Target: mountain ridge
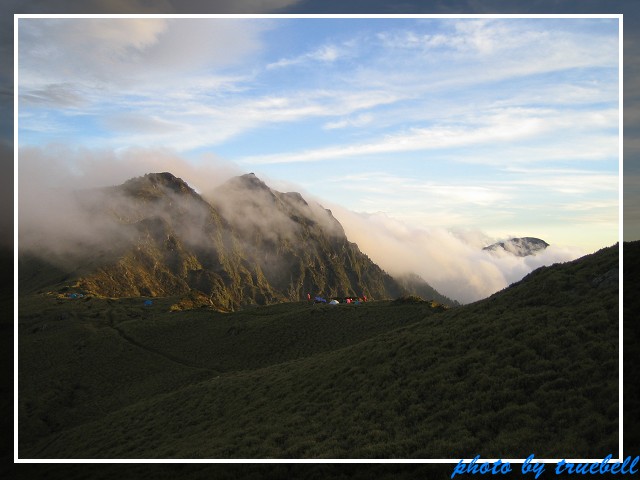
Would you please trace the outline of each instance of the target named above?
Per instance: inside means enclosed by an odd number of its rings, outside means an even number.
[[[232,178],[205,196],[198,193],[183,180],[166,171],[129,179],[120,185],[78,192],[76,196],[85,211],[90,213],[94,224],[106,225],[104,237],[97,240],[99,246],[75,255],[74,264],[58,275],[70,287],[92,294],[109,297],[153,297],[183,295],[199,299],[195,304],[228,312],[249,304],[263,305],[304,299],[308,296],[393,298],[408,294],[431,295],[428,299],[451,305],[457,304],[426,285],[425,280],[404,283],[395,279],[385,272],[348,239],[342,226],[330,211],[315,202],[307,202],[299,192],[277,192],[252,173]],[[36,263],[23,256],[21,264],[27,280]],[[34,289],[26,280],[21,287]]]

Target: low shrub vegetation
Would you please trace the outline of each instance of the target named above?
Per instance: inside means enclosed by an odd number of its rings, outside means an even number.
[[[202,308],[173,311],[182,298],[155,298],[150,306],[143,299],[59,298],[56,294],[30,293],[19,298],[19,455],[23,458],[457,458],[470,457],[525,458],[534,451],[538,458],[600,458],[618,449],[618,283],[605,281],[618,266],[617,246],[573,262],[540,269],[507,289],[472,305],[446,309],[418,298],[332,306],[302,302],[250,308],[230,314]]]

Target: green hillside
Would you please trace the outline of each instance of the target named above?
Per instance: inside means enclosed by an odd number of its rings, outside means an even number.
[[[331,306],[294,303],[260,307],[224,314],[205,309],[170,312],[177,298],[156,299],[149,308],[140,299],[58,298],[53,294],[31,294],[21,298],[19,340],[19,453],[24,458],[397,458],[525,457],[534,451],[538,458],[597,458],[618,450],[618,258],[617,245],[571,263],[539,269],[517,284],[481,302],[445,311],[428,304],[405,301]]]

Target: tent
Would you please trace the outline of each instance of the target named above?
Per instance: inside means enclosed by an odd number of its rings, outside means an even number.
[[[331,305],[336,305],[340,303],[338,301],[334,299],[335,300],[332,300],[328,303]]]
[[[327,302],[324,298],[316,296],[315,298],[315,302],[318,303],[327,303]]]
[[[144,302],[144,306],[152,306],[153,303],[152,300],[145,300]]]

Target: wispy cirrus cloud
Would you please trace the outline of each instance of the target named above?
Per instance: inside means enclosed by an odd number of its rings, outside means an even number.
[[[385,30],[375,35],[379,43],[392,57],[402,59],[402,51],[407,52],[428,54],[433,62],[443,57],[448,58],[450,66],[463,62],[470,67],[501,61],[502,67],[486,73],[491,74],[510,74],[541,72],[570,68],[604,65],[615,66],[617,61],[618,39],[603,32],[563,28],[562,20],[550,20],[543,28],[539,28],[540,23],[529,19],[514,19],[510,21],[498,19],[485,18],[481,19],[460,19],[440,24],[439,28],[423,31],[412,29]],[[554,23],[560,28],[547,28]]]
[[[408,130],[385,135],[383,138],[374,138],[366,142],[320,148],[298,152],[284,152],[276,154],[248,157],[241,160],[243,164],[254,165],[278,163],[313,162],[333,159],[350,158],[399,152],[437,150],[488,144],[500,149],[512,142],[542,137],[563,129],[567,130],[569,136],[576,134],[576,130],[591,131],[603,128],[614,128],[617,123],[617,111],[608,111],[585,114],[581,112],[563,112],[546,109],[512,109],[506,108],[487,112],[482,116],[472,114],[449,124],[443,124],[426,127],[414,127]],[[567,158],[590,156],[597,152],[601,155],[617,156],[618,140],[615,130],[609,137],[603,136],[598,137],[600,146],[594,150],[591,143],[580,145],[572,141],[566,144],[567,137],[552,139],[554,155],[562,154]],[[483,156],[470,156],[468,161],[475,163],[482,163]],[[497,161],[503,163],[504,159],[496,158],[495,152],[487,162],[493,164]],[[548,144],[533,148],[550,148]],[[511,161],[519,160],[516,155]],[[545,161],[549,157],[540,157]]]
[[[113,133],[109,138],[92,140],[104,146],[116,147],[122,145],[153,146],[161,136],[163,146],[181,151],[209,146],[219,145],[248,131],[281,124],[287,124],[312,119],[323,119],[355,115],[356,121],[365,122],[368,116],[357,112],[393,103],[399,99],[397,95],[383,91],[362,91],[358,92],[317,90],[287,95],[263,95],[239,99],[231,98],[223,94],[212,104],[203,103],[199,92],[184,91],[172,94],[176,103],[159,102],[154,99],[142,99],[132,100],[127,96],[113,98],[108,106],[102,107],[99,121],[101,126]],[[52,136],[57,132],[46,130]],[[334,124],[335,129],[340,125]]]
[[[618,193],[620,176],[614,173],[590,170],[564,169],[530,169],[519,167],[508,167],[504,170],[518,178],[510,182],[515,186],[542,188],[555,191],[559,193],[581,194],[586,195],[595,192],[604,192],[616,195]]]
[[[469,19],[451,23],[451,28],[448,32],[434,33],[418,32],[414,30],[392,31],[381,32],[377,36],[380,42],[387,48],[395,50],[401,49],[426,51],[443,50],[449,54],[454,52],[477,55],[488,55],[507,50],[527,42],[526,38],[512,36],[509,26],[503,23],[497,23],[490,19]]]
[[[421,203],[432,206],[434,202],[455,205],[472,203],[490,205],[511,200],[511,196],[508,192],[515,189],[508,184],[501,184],[494,182],[485,185],[475,184],[469,181],[457,181],[453,179],[447,183],[435,181],[427,181],[407,176],[394,175],[384,171],[368,171],[362,173],[337,177],[330,180],[331,183],[350,188],[357,191],[380,194],[393,198],[394,197],[408,197],[416,206]]]
[[[375,118],[373,114],[369,113],[363,113],[357,115],[329,122],[323,125],[323,128],[329,130],[345,128],[351,127],[360,128],[367,125],[372,123]]]
[[[336,61],[345,55],[344,49],[336,45],[323,45],[317,49],[307,53],[291,58],[282,58],[275,62],[266,65],[266,69],[269,70],[287,67],[296,66],[312,65],[318,63],[330,64]]]

